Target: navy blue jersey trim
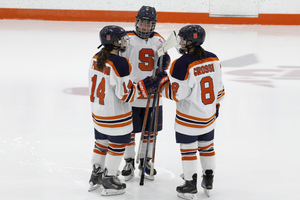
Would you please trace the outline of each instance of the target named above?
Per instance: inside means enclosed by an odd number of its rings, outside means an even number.
[[[127,60],[125,59],[127,58],[122,57],[117,55],[111,54],[109,58],[110,61],[114,64],[115,68],[119,74],[121,78],[122,77],[127,76],[130,74],[129,68],[130,70],[129,65],[129,64]]]
[[[129,116],[129,117],[117,120],[101,120],[97,119],[92,115],[93,118],[96,122],[101,123],[111,124],[124,122],[128,121],[132,119],[132,116]]]
[[[200,122],[192,120],[189,120],[185,118],[181,117],[180,116],[176,114],[176,118],[182,121],[184,121],[188,123],[191,123],[201,125],[205,125],[211,123],[214,119],[215,121],[215,117],[214,117],[210,120],[206,122]]]

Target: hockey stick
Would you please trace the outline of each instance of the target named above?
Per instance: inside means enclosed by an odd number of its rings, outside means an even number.
[[[151,97],[151,95],[149,95],[147,101],[145,113],[143,123],[141,135],[139,146],[137,154],[136,163],[139,163],[140,155],[143,142],[144,134],[145,136],[145,131],[148,115],[150,103]],[[155,69],[153,74],[154,74],[155,77]]]
[[[157,103],[155,115],[154,133],[153,145],[152,154],[152,161],[150,173],[150,176],[153,176],[154,171],[154,167],[156,148],[156,144],[157,130],[158,122],[159,104],[160,96],[158,95],[157,99]],[[158,55],[163,56],[167,50],[171,48],[176,46],[177,45],[176,34],[174,30],[171,35],[168,37],[167,42],[163,44],[162,49],[161,47],[158,51]],[[162,68],[162,61],[163,61],[162,57],[161,57],[160,62],[160,71]]]
[[[150,103],[151,99],[151,95],[149,95],[147,101],[145,113],[143,123],[141,135],[139,146],[137,154],[136,163],[139,163],[141,150],[144,136],[145,132],[146,125],[148,116]],[[170,35],[166,41],[162,46],[157,52],[158,56],[159,57],[163,56],[167,50],[177,45],[176,34],[174,30]],[[155,78],[155,68],[153,71],[152,78]],[[160,67],[162,64],[162,58],[161,60]],[[152,111],[153,113],[153,110]]]
[[[151,163],[150,176],[153,176],[154,172],[154,167],[155,157],[156,143],[157,131],[158,121],[159,107],[159,103],[160,97],[158,93],[157,102],[155,116],[155,118],[154,131],[153,130],[154,134],[153,145],[152,154],[152,158]]]
[[[160,93],[156,92],[155,92],[152,104],[152,111],[150,117],[151,118],[150,125],[148,128],[148,132],[146,148],[144,156],[143,169],[141,174],[140,185],[144,185],[144,181],[146,168],[147,161],[148,149],[149,147],[151,134],[155,116],[156,115],[155,110],[155,104],[157,99],[157,95]]]
[[[173,31],[170,35],[166,41],[162,46],[159,50],[158,48],[157,54],[159,58],[160,57],[164,55],[166,51],[176,46],[177,44],[176,33],[173,29]]]
[[[154,132],[154,137],[152,153],[152,161],[150,173],[150,176],[153,176],[154,168],[155,153],[157,125],[158,121],[159,103],[159,91],[157,91],[154,95],[153,103],[152,108],[150,127],[149,128],[147,140],[146,151],[144,156],[143,169],[141,176],[140,185],[144,185],[144,178],[145,174],[147,157],[149,144],[150,143],[151,131],[152,127],[154,127],[153,134]],[[157,53],[160,58],[159,70],[161,71],[162,70],[162,66],[163,56],[167,50],[177,45],[176,35],[175,31],[173,31],[166,41],[158,51]],[[157,103],[156,107],[156,111],[155,108],[155,103]]]
[[[157,128],[158,124],[158,120],[159,106],[159,99],[160,101],[159,91],[158,93],[157,102],[155,114],[154,119],[154,129],[153,133],[154,133],[153,145],[152,154],[151,167],[150,172],[150,176],[153,176],[154,172],[155,153],[156,147]],[[162,65],[163,57],[161,56],[160,62],[159,64],[160,66],[159,65],[159,70],[162,70]]]

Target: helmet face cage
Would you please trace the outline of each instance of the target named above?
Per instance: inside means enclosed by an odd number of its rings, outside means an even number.
[[[156,22],[154,21],[149,21],[137,19],[136,21],[135,28],[136,26],[136,31],[139,37],[143,38],[144,39],[148,38],[153,32],[155,28]]]
[[[153,33],[154,29],[155,29],[157,16],[156,11],[154,7],[146,6],[142,6],[140,10],[138,11],[135,24],[136,32],[140,38],[146,39]]]
[[[185,41],[185,51],[187,51],[192,48],[196,46],[201,46],[203,43],[205,39],[206,33],[205,35],[205,31],[201,26],[197,25],[188,25],[182,28],[181,28],[178,34],[178,37],[183,38],[181,39]],[[189,41],[191,41],[191,44],[187,45],[188,40]],[[183,50],[183,47],[181,47],[181,50]]]
[[[183,39],[183,38],[178,35],[176,36],[177,42],[177,43],[176,47],[175,47],[178,52],[178,53],[183,54],[187,51],[186,44],[187,41]]]
[[[123,52],[126,50],[127,42],[127,35],[125,31],[122,27],[112,25],[110,26],[106,26],[101,30],[99,34],[100,36],[101,45],[112,45],[117,49]],[[118,45],[115,44],[115,40],[116,41]]]
[[[119,49],[121,52],[125,52],[126,51],[129,40],[129,39],[128,35],[123,36],[118,42],[119,42]]]

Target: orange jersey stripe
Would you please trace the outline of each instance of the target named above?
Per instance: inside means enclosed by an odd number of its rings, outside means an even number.
[[[104,152],[94,149],[93,152],[97,154],[104,155],[108,154],[105,152]]]
[[[98,125],[99,126],[109,128],[118,128],[127,126],[131,124],[132,124],[132,119],[129,121],[124,123],[116,124],[105,124],[96,122],[93,118],[94,123]]]
[[[119,73],[118,72],[113,63],[114,62],[109,61],[108,59],[107,62],[112,68],[117,76],[120,77]]]
[[[117,144],[109,143],[109,146],[115,149],[118,149],[125,148],[126,144]]]
[[[100,144],[96,142],[95,141],[96,146],[98,146],[100,148],[104,149],[108,149],[108,147]]]
[[[136,94],[136,92],[137,90],[135,85],[133,85],[132,90],[134,91],[132,95],[131,94],[131,98],[129,102],[131,103],[134,102],[134,98]]]
[[[101,116],[98,116],[93,113],[92,114],[95,119],[104,120],[114,120],[122,118],[124,118],[128,117],[132,115],[132,111],[129,112],[124,114],[113,116],[109,116],[105,117]]]
[[[156,33],[154,33],[154,36],[160,37],[160,38],[164,39],[160,34]]]
[[[218,97],[217,98],[218,100],[222,98],[225,94],[224,87],[223,88],[223,89],[218,92]]]
[[[126,146],[130,146],[135,145],[135,142],[129,142],[131,143],[127,143]]]
[[[125,101],[127,99],[128,95],[129,94],[125,94],[121,100],[121,101]]]
[[[113,152],[109,150],[108,153],[113,156],[123,156],[124,152],[121,153]]]
[[[215,156],[215,152],[213,151],[214,152],[206,153],[199,153],[200,156]]]
[[[197,160],[197,156],[192,156],[188,157],[184,156],[186,157],[182,157],[182,161],[190,161]]]
[[[190,152],[197,151],[199,149],[196,148],[194,149],[180,149],[181,153]]]
[[[177,110],[176,113],[177,114],[180,116],[185,117],[183,118],[191,119],[197,121],[209,121],[215,117],[215,114],[209,118],[199,118],[195,117],[182,113],[181,112]]]

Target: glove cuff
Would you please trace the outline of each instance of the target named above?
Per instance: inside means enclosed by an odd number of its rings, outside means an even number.
[[[148,98],[148,93],[146,88],[144,84],[144,81],[142,80],[140,81],[139,81],[137,86],[142,96],[146,98],[147,96]]]

